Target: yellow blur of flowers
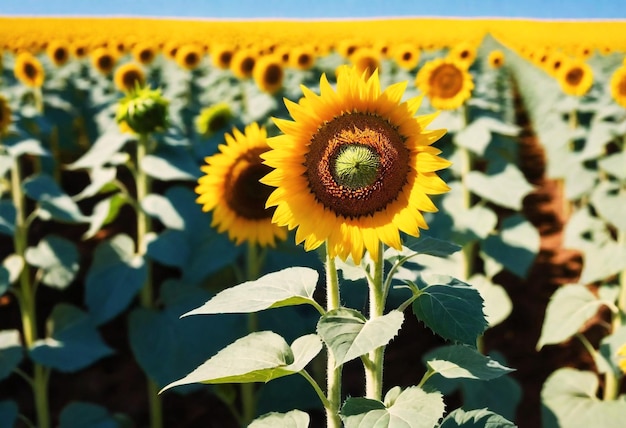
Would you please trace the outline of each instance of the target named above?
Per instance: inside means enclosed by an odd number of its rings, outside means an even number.
[[[200,168],[206,174],[201,177],[195,190],[198,195],[197,201],[205,212],[213,211],[212,225],[220,232],[227,232],[230,239],[239,244],[246,242],[263,246],[275,246],[277,240],[285,240],[287,231],[271,222],[274,209],[266,209],[267,198],[273,189],[259,182],[260,178],[267,174],[272,169],[264,164],[260,156],[268,150],[266,130],[255,122],[245,127],[244,134],[234,128],[232,135],[225,134],[226,144],[219,145],[219,153],[205,159],[206,165]]]
[[[397,83],[382,91],[377,71],[367,78],[353,67],[339,68],[336,91],[322,75],[319,96],[303,86],[304,96],[298,103],[284,100],[294,121],[275,119],[275,123],[284,134],[267,140],[272,150],[262,155],[268,165],[275,169],[260,181],[276,188],[269,197],[267,207],[277,207],[272,219],[276,224],[296,230],[296,243],[304,242],[305,250],[312,250],[326,242],[329,256],[350,257],[358,264],[366,249],[376,260],[382,243],[397,249],[401,248],[400,231],[415,236],[428,227],[422,213],[438,211],[428,195],[444,193],[449,187],[437,176],[436,171],[446,168],[450,163],[437,155],[441,152],[431,145],[444,134],[445,130],[426,131],[426,127],[436,115],[415,117],[421,98],[401,101],[407,82]]]
[[[474,86],[471,74],[468,72],[464,64],[460,64],[455,60],[448,58],[439,58],[430,61],[421,68],[418,73],[415,81],[416,85],[429,99],[432,106],[437,109],[452,110],[462,106],[471,96],[471,92]]]
[[[16,58],[14,68],[15,77],[27,86],[35,88],[41,87],[43,85],[45,78],[45,73],[43,67],[40,62],[35,56],[28,52],[21,52]]]

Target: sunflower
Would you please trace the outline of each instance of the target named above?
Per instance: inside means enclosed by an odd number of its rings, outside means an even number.
[[[563,91],[568,95],[579,96],[585,95],[589,90],[593,83],[593,73],[591,67],[583,61],[576,59],[571,59],[562,66],[556,77]]]
[[[623,344],[617,351],[617,355],[619,358],[618,365],[622,373],[626,374],[626,344]]]
[[[362,44],[361,42],[351,39],[343,39],[338,42],[335,49],[341,56],[345,58],[349,58]]]
[[[615,70],[612,76],[610,81],[610,85],[611,95],[615,102],[621,106],[626,108],[626,66],[622,66]]]
[[[350,58],[351,63],[355,66],[358,72],[361,73],[366,72],[366,76],[369,77],[374,71],[378,69],[380,73],[380,63],[379,54],[371,48],[361,47],[356,50]]]
[[[312,46],[306,45],[301,45],[291,50],[290,54],[288,55],[288,59],[290,66],[296,69],[301,70],[307,70],[313,67],[316,57],[315,51]]]
[[[134,46],[132,50],[132,54],[135,60],[139,63],[143,65],[147,65],[151,64],[154,60],[156,56],[156,52],[155,48],[151,45],[147,43],[139,43]]]
[[[192,44],[188,44],[180,47],[177,51],[175,55],[175,60],[178,65],[182,68],[188,70],[192,70],[196,69],[199,65],[201,61],[204,54],[204,51],[202,47],[197,45]]]
[[[89,49],[89,47],[88,43],[84,40],[76,40],[71,43],[70,48],[69,48],[72,54],[75,58],[80,59],[84,58],[88,53]]]
[[[219,146],[220,152],[205,159],[207,164],[200,169],[206,174],[201,177],[195,190],[199,195],[196,201],[201,205],[204,212],[213,211],[212,225],[220,232],[228,232],[229,238],[239,244],[245,241],[263,246],[274,246],[276,239],[284,240],[287,233],[285,229],[276,225],[271,221],[274,210],[265,208],[268,197],[273,190],[258,180],[272,170],[264,164],[260,156],[269,149],[265,128],[253,123],[245,127],[244,134],[233,128],[233,135],[225,134],[226,143]]]
[[[494,50],[489,53],[488,58],[488,63],[490,67],[496,69],[501,67],[504,63],[504,55],[502,51],[500,50]]]
[[[420,52],[419,48],[415,45],[411,43],[403,43],[393,48],[393,57],[398,66],[406,70],[413,70],[417,65],[419,61],[420,56]]]
[[[23,51],[16,56],[14,67],[14,73],[16,78],[26,85],[32,87],[41,87],[45,79],[45,72],[39,60],[29,52]]]
[[[6,133],[7,130],[12,121],[11,116],[12,112],[7,99],[0,95],[0,136]]]
[[[135,89],[137,85],[144,86],[145,82],[145,77],[144,72],[140,66],[134,63],[126,63],[117,68],[114,75],[114,82],[116,87],[123,92],[128,92]]]
[[[564,53],[559,51],[554,51],[549,57],[546,61],[545,68],[546,72],[553,76],[557,76],[564,64],[568,61],[568,57]]]
[[[282,86],[284,76],[284,72],[281,59],[274,55],[267,55],[258,59],[255,64],[253,71],[253,78],[258,87],[263,91],[272,94],[276,93]]]
[[[46,53],[55,66],[62,66],[69,60],[70,54],[69,48],[66,44],[59,41],[53,41],[48,44],[46,49]]]
[[[457,64],[465,66],[465,68],[469,68],[475,60],[476,56],[476,48],[471,44],[467,42],[462,42],[455,45],[448,53],[448,57],[456,61]]]
[[[232,47],[225,45],[212,45],[210,50],[210,54],[213,64],[217,67],[225,70],[229,68],[233,55],[234,50]]]
[[[209,137],[214,134],[226,126],[227,126],[233,117],[232,111],[227,103],[222,102],[212,106],[204,108],[196,118],[195,123],[197,132],[201,135]]]
[[[471,96],[471,92],[474,87],[471,74],[461,65],[451,59],[445,59],[439,58],[426,63],[417,74],[415,82],[419,89],[429,97],[432,106],[437,109],[453,110],[459,107]]]
[[[168,58],[172,60],[175,60],[179,47],[180,47],[179,42],[175,41],[169,41],[164,44],[162,48],[162,53]]]
[[[110,74],[115,66],[117,59],[115,54],[109,49],[104,47],[101,47],[94,50],[91,55],[91,61],[94,68],[104,75]]]
[[[244,79],[252,77],[254,67],[258,56],[253,50],[249,49],[239,49],[233,54],[232,59],[230,63],[230,69],[237,78]]]
[[[425,127],[434,119],[435,114],[414,118],[422,97],[401,102],[406,82],[396,83],[382,92],[377,71],[367,78],[353,67],[344,66],[339,70],[336,90],[331,87],[325,75],[321,76],[319,96],[303,86],[304,96],[297,104],[285,99],[286,105],[294,121],[273,119],[284,134],[267,140],[272,150],[262,155],[267,165],[275,169],[260,181],[276,188],[268,198],[267,207],[277,207],[272,219],[276,224],[296,230],[296,243],[304,242],[305,250],[315,249],[325,242],[330,256],[349,257],[359,263],[366,249],[376,259],[381,242],[397,249],[401,248],[400,231],[415,236],[419,236],[419,228],[428,228],[422,213],[438,211],[427,195],[445,193],[449,188],[434,172],[448,166],[449,162],[438,157],[440,150],[430,146],[444,134],[446,130],[426,131]]]

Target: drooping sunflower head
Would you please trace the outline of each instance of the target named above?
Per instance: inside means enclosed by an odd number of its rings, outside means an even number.
[[[420,57],[420,52],[419,47],[412,43],[403,43],[393,48],[393,57],[398,66],[406,70],[413,70],[418,64]]]
[[[8,100],[1,95],[0,96],[0,136],[5,135],[12,120],[11,116],[12,112]]]
[[[487,60],[490,67],[496,69],[501,68],[504,64],[504,55],[502,51],[500,50],[494,50],[489,53],[488,58]]]
[[[15,60],[14,67],[14,73],[16,78],[24,84],[30,87],[40,87],[43,85],[45,78],[45,73],[43,67],[38,59],[29,52],[23,51],[18,54]]]
[[[266,55],[256,60],[253,71],[253,78],[257,86],[263,91],[270,94],[274,94],[279,91],[282,87],[284,76],[284,71],[281,59],[275,55]]]
[[[164,130],[168,124],[168,115],[169,101],[162,96],[160,89],[152,89],[148,86],[134,88],[119,102],[116,113],[116,120],[118,124],[125,122],[131,130],[138,134],[147,134]]]
[[[117,57],[115,53],[109,49],[104,47],[101,47],[94,50],[91,55],[91,59],[93,67],[99,72],[104,75],[109,75],[113,70],[117,61]]]
[[[206,165],[201,168],[205,175],[201,177],[195,190],[198,195],[197,201],[205,212],[213,211],[212,225],[220,232],[227,232],[230,238],[238,244],[248,242],[262,246],[275,246],[276,240],[285,240],[287,230],[272,223],[273,208],[266,208],[267,199],[273,189],[259,181],[264,176],[272,170],[265,164],[260,156],[268,150],[266,129],[254,123],[245,127],[243,135],[238,129],[233,129],[233,133],[225,135],[226,144],[219,146],[219,153],[206,158]]]
[[[145,43],[139,43],[134,46],[132,50],[132,54],[135,60],[139,63],[143,65],[148,65],[152,63],[156,57],[156,50],[151,44]]]
[[[222,102],[212,106],[204,108],[196,118],[195,121],[196,129],[199,134],[207,137],[212,135],[221,130],[228,125],[233,117],[232,111],[230,107],[227,103]]]
[[[566,94],[576,96],[584,96],[589,90],[593,83],[593,72],[590,66],[581,60],[573,59],[566,62],[562,67],[557,75],[557,78],[562,89]]]
[[[46,49],[46,52],[52,63],[56,66],[60,66],[64,65],[68,61],[70,57],[70,53],[68,45],[58,40],[56,40],[49,43]]]
[[[178,65],[182,68],[188,70],[192,70],[196,69],[199,65],[204,55],[204,51],[202,47],[194,44],[187,44],[180,47],[176,52],[175,59]]]
[[[131,62],[122,65],[116,69],[114,76],[114,83],[118,90],[122,92],[129,92],[133,90],[138,86],[140,87],[145,85],[145,75],[143,69],[137,64]]]
[[[471,74],[461,65],[449,58],[439,58],[426,63],[418,72],[415,83],[419,89],[429,97],[431,105],[437,109],[451,110],[459,107],[470,98],[474,86]]]
[[[378,53],[371,48],[361,47],[356,50],[350,58],[351,62],[361,74],[365,72],[367,77],[370,77],[374,71],[378,69],[380,73],[380,57]]]
[[[626,108],[626,66],[622,66],[616,69],[611,78],[610,83],[610,87],[611,95],[614,101],[619,105]]]
[[[246,79],[252,76],[254,67],[258,57],[258,55],[253,49],[238,49],[233,55],[230,64],[230,68],[235,76],[241,79]]]
[[[401,248],[400,231],[415,236],[428,227],[421,213],[437,211],[428,195],[446,192],[449,188],[435,173],[450,164],[437,156],[441,151],[431,146],[446,130],[426,131],[426,127],[435,115],[415,117],[422,97],[401,102],[407,82],[397,83],[382,92],[377,71],[367,78],[353,67],[346,66],[339,69],[336,89],[332,88],[324,74],[320,80],[320,96],[303,87],[304,97],[297,104],[284,100],[294,121],[275,119],[276,124],[285,134],[267,140],[272,150],[262,156],[273,170],[260,181],[276,188],[269,197],[267,205],[276,209],[272,219],[276,224],[296,229],[296,243],[304,242],[305,250],[313,250],[326,241],[329,254],[345,259],[349,256],[358,264],[366,249],[377,258],[381,242],[397,249]]]

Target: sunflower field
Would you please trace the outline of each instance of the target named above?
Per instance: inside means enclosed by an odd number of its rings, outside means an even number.
[[[187,427],[533,427],[556,428],[623,427],[626,410],[626,23],[476,19],[382,19],[339,21],[209,21],[108,18],[0,18],[0,428]]]

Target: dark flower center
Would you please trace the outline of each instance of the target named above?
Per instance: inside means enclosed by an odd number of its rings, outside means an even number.
[[[567,83],[573,86],[577,86],[581,81],[584,75],[584,71],[579,67],[575,67],[568,71],[564,79],[568,82]]]
[[[252,220],[268,219],[272,217],[274,209],[266,209],[265,205],[269,196],[274,189],[272,187],[262,184],[259,180],[273,170],[268,166],[264,165],[260,156],[266,149],[258,148],[250,151],[239,158],[232,167],[226,181],[225,196],[227,205],[241,217]]]
[[[429,81],[429,85],[431,88],[433,97],[442,98],[452,98],[460,92],[463,86],[463,75],[461,70],[452,64],[442,64],[431,73]]]
[[[283,70],[281,66],[277,64],[270,64],[266,69],[263,78],[264,82],[269,85],[275,85],[279,84],[282,80],[283,76]]]
[[[38,74],[37,69],[34,64],[28,62],[24,64],[24,74],[30,79],[34,79],[36,78]]]
[[[133,89],[137,81],[141,86],[143,80],[143,76],[136,70],[130,70],[126,72],[123,74],[122,79],[123,84],[126,89]]]

